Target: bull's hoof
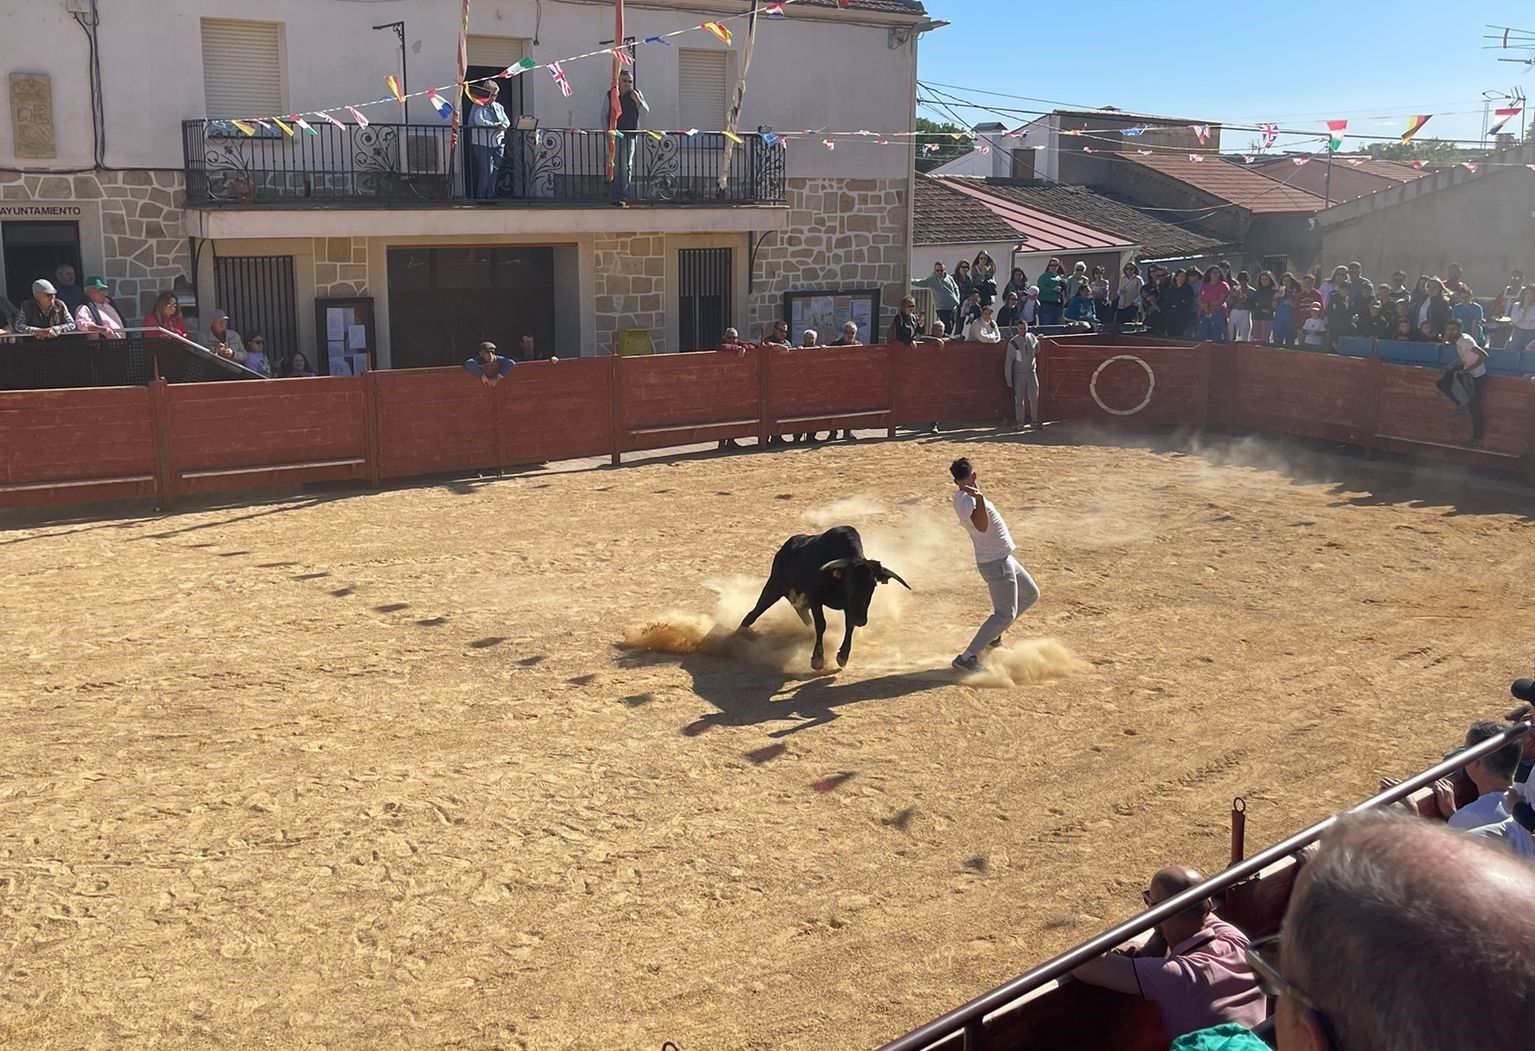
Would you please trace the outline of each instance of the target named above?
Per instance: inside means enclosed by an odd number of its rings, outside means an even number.
[[[846,652],[839,652],[836,658],[839,669],[845,667],[850,657],[850,653]]]
[[[811,666],[813,670],[820,671],[824,669],[825,665],[824,655],[818,653],[814,653],[811,659]]]

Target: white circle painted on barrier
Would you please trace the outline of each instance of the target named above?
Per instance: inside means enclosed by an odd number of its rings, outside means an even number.
[[[1155,373],[1149,364],[1139,357],[1127,354],[1120,354],[1108,358],[1099,365],[1092,375],[1090,383],[1090,392],[1096,404],[1105,412],[1118,416],[1129,416],[1140,412],[1148,406],[1153,396],[1155,385]],[[1146,394],[1139,404],[1129,409],[1115,409],[1104,403],[1098,392],[1098,382],[1100,374],[1111,364],[1119,361],[1127,361],[1137,363],[1145,371],[1148,383]]]

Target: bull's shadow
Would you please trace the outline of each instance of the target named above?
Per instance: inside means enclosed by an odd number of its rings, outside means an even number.
[[[858,679],[859,654],[856,647],[848,668],[838,673],[815,673],[808,669],[788,672],[717,653],[694,653],[681,658],[678,665],[691,677],[693,691],[716,709],[688,725],[690,735],[718,726],[752,726],[774,723],[789,724],[769,732],[769,736],[778,738],[832,722],[839,717],[838,710],[853,704],[905,697],[955,683],[954,675],[946,669],[920,670]],[[630,652],[624,662],[652,664],[674,659],[659,654]]]

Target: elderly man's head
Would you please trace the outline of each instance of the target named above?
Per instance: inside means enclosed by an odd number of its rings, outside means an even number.
[[[40,307],[46,310],[51,308],[55,300],[56,290],[53,284],[46,280],[40,279],[35,281],[32,286],[32,291],[34,299]]]
[[[1143,900],[1147,906],[1155,906],[1204,882],[1204,876],[1195,869],[1183,866],[1169,866],[1156,873],[1143,893]],[[1197,934],[1212,910],[1210,900],[1205,898],[1160,923],[1157,929],[1169,946],[1174,946]]]
[[[101,277],[93,277],[88,279],[84,287],[86,297],[93,303],[99,305],[108,301],[109,297],[107,284]]]
[[[1375,812],[1345,817],[1324,836],[1319,853],[1300,872],[1285,920],[1278,958],[1266,961],[1280,979],[1276,1031],[1279,1051],[1483,1051],[1530,1046],[1535,1003],[1535,868],[1487,842],[1421,819]]]
[[[931,336],[940,338],[945,336],[947,331],[945,323],[940,320],[935,320],[931,326]]]
[[[725,330],[723,336],[723,342],[728,343],[735,343],[739,342],[739,334],[737,328],[731,327]]]
[[[214,335],[222,338],[228,330],[229,316],[226,312],[216,309],[210,318],[209,324],[210,330]]]
[[[54,277],[55,282],[60,286],[71,286],[76,284],[77,277],[75,268],[70,263],[63,263],[56,266]]]
[[[856,323],[849,321],[842,326],[842,334],[845,339],[856,339],[858,335],[858,327]]]

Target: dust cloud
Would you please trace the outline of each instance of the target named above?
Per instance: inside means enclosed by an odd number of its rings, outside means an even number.
[[[972,567],[972,553],[964,535],[927,508],[910,507],[894,513],[867,497],[853,496],[804,512],[803,519],[818,530],[841,524],[853,525],[862,535],[866,554],[901,575],[913,587],[910,593],[895,582],[876,589],[868,626],[857,630],[851,668],[863,673],[936,681],[959,681],[970,687],[998,689],[1053,681],[1091,671],[1092,667],[1055,638],[1027,638],[986,652],[981,671],[958,678],[948,663],[973,633],[975,625],[954,610],[956,590],[967,596],[980,588]],[[703,585],[716,596],[712,613],[673,609],[625,630],[624,645],[631,649],[680,656],[708,654],[809,678],[814,634],[786,602],[776,603],[745,636],[736,634],[735,628],[756,603],[764,578],[739,575],[708,580]],[[840,612],[828,610],[825,644],[830,665],[844,627]],[[941,640],[951,651],[934,650]],[[985,613],[974,609],[975,624]]]

